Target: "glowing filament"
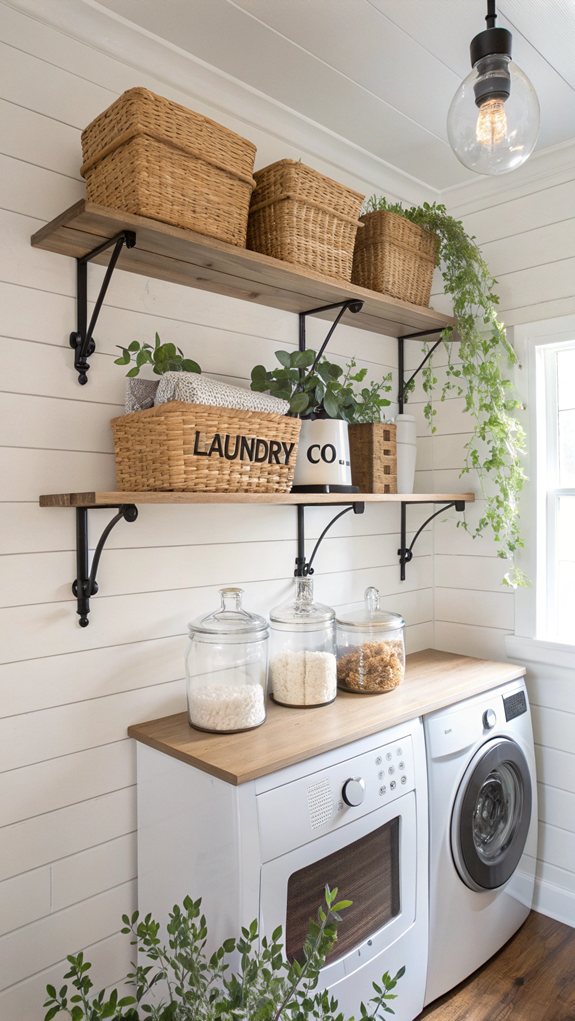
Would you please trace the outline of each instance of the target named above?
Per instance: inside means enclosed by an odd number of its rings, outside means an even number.
[[[479,144],[492,148],[504,141],[507,135],[507,122],[503,99],[492,99],[483,103],[479,111],[476,126],[476,139]]]

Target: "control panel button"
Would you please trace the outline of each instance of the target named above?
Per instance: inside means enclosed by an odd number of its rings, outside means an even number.
[[[386,759],[387,761],[391,761],[392,759],[392,753],[388,751],[386,754]]]
[[[380,796],[386,795],[387,789],[386,785],[381,785],[379,789],[379,792]]]
[[[402,784],[406,784],[407,780],[407,778],[404,774],[401,778],[401,782]]]
[[[357,807],[363,803],[365,796],[365,781],[359,777],[347,779],[342,788],[342,797],[346,804],[351,807]]]
[[[484,729],[489,730],[494,728],[497,719],[495,711],[492,709],[487,709],[483,714],[483,725]]]
[[[385,774],[386,773],[382,770],[381,769],[378,773],[378,779],[381,780],[384,778]]]
[[[378,755],[375,760],[375,762],[376,766],[380,766],[382,763],[382,759],[381,755]]]
[[[397,756],[401,756],[403,753],[402,747],[400,746],[398,746],[396,750],[396,752]]]
[[[390,788],[391,790],[395,790],[397,785],[396,781],[394,780],[393,779],[390,783]]]
[[[393,764],[392,766],[389,766],[388,771],[389,775],[393,775],[395,771]]]
[[[399,764],[398,768],[402,771],[405,770],[405,764],[402,760]]]

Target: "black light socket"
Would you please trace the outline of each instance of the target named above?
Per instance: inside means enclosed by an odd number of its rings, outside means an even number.
[[[471,65],[474,66],[480,60],[488,56],[500,54],[511,58],[512,52],[512,34],[506,29],[498,27],[493,27],[485,30],[480,33],[473,38],[470,45],[470,51]]]

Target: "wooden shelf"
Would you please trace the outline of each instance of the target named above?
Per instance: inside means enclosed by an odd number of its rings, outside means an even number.
[[[155,492],[134,492],[110,491],[106,492],[88,492],[41,495],[39,501],[41,507],[83,507],[92,508],[133,504],[245,504],[280,505],[332,505],[358,503],[409,503],[413,504],[442,503],[457,501],[468,503],[475,502],[474,493],[468,493],[358,494],[336,493],[332,494],[292,493],[283,494]]]
[[[435,332],[453,324],[455,320],[432,309],[415,305],[269,257],[150,219],[104,208],[82,200],[36,232],[30,241],[34,247],[77,258],[88,254],[104,241],[124,230],[135,231],[137,240],[134,248],[122,250],[118,263],[120,269],[293,312],[306,312],[315,306],[356,298],[364,302],[363,310],[348,319],[354,326],[388,336],[399,337],[414,333]],[[108,249],[94,258],[94,262],[107,265],[111,255]],[[324,313],[323,318],[332,319],[334,313]]]

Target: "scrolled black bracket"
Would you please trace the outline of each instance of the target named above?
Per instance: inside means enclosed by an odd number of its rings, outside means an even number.
[[[136,244],[136,234],[132,231],[126,230],[105,241],[90,252],[76,259],[77,271],[77,330],[71,333],[69,339],[70,346],[74,349],[74,366],[78,374],[78,380],[81,385],[85,385],[88,379],[87,374],[90,367],[88,359],[93,355],[95,348],[93,333],[106,292],[123,246],[133,248]],[[87,318],[87,267],[89,262],[113,245],[114,247],[94,308],[89,325]]]
[[[465,501],[461,500],[445,502],[432,514],[425,521],[416,532],[408,548],[407,545],[407,519],[406,521],[407,502],[401,501],[401,545],[397,552],[399,557],[401,582],[405,580],[406,573],[405,569],[407,564],[413,559],[413,548],[418,538],[421,533],[433,519],[446,510],[452,507],[459,512],[465,511]]]
[[[138,516],[138,509],[133,503],[118,506],[117,512],[105,528],[95,548],[91,568],[89,564],[88,515],[89,507],[76,507],[76,540],[77,574],[76,578],[72,585],[72,591],[77,600],[77,611],[80,627],[87,627],[89,623],[90,603],[90,598],[98,592],[98,585],[96,579],[101,554],[107,539],[114,526],[121,520],[134,523]]]
[[[362,310],[363,306],[363,301],[356,299],[348,299],[322,306],[299,313],[299,351],[306,351],[306,317],[335,309],[340,309],[330,328],[317,354],[310,372],[314,370],[325,350],[333,334],[345,312],[349,311],[356,314]]]
[[[362,514],[365,510],[365,503],[359,501],[347,505],[334,516],[323,530],[314,546],[311,556],[308,561],[305,555],[305,505],[297,505],[298,547],[298,553],[296,557],[294,573],[294,577],[307,577],[314,574],[313,562],[321,544],[327,533],[339,518],[352,510],[356,514]]]
[[[403,413],[405,404],[411,385],[442,341],[443,337],[444,329],[439,330],[433,330],[425,331],[398,337],[398,375],[399,379],[398,388],[398,407],[399,413]],[[430,337],[438,333],[442,334],[428,350],[418,366],[411,374],[408,379],[405,379],[405,359],[404,342],[405,340]]]

